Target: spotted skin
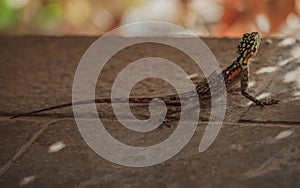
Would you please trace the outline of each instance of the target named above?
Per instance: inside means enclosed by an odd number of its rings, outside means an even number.
[[[276,100],[272,100],[268,101],[264,100],[260,100],[256,98],[247,92],[248,87],[249,73],[249,59],[254,56],[257,52],[260,45],[260,38],[258,32],[254,32],[250,33],[245,33],[237,47],[237,56],[236,60],[219,74],[214,73],[204,80],[197,84],[196,89],[197,93],[196,97],[194,92],[187,92],[180,95],[184,99],[190,99],[188,98],[198,97],[200,101],[204,100],[211,97],[213,95],[220,93],[220,91],[229,89],[239,81],[240,81],[241,85],[241,93],[242,95],[256,104],[261,106],[268,105],[276,104],[280,101]],[[127,103],[128,101],[131,103],[148,103],[154,99],[154,97],[146,97],[144,98],[128,98],[130,99],[120,98],[115,99],[105,98],[92,100],[80,101],[73,103],[68,103],[60,105],[50,107],[38,110],[31,112],[19,114],[11,117],[13,119],[22,116],[26,116],[31,115],[42,112],[71,106],[95,103]],[[181,105],[179,95],[170,95],[162,97],[157,97],[165,101],[166,105],[173,105],[177,106]],[[221,79],[223,79],[225,83],[226,88],[222,88]],[[178,109],[174,111],[175,114],[178,110]]]
[[[260,41],[259,33],[257,32],[251,32],[253,33],[248,33],[244,34],[242,40],[237,47],[238,58],[236,60],[237,64],[233,63],[234,64],[239,68],[241,69],[240,73],[236,75],[236,77],[240,77],[241,81],[241,94],[256,104],[262,106],[267,105],[271,105],[279,103],[279,100],[260,100],[255,97],[247,92],[249,79],[249,59],[256,54],[260,45]],[[234,73],[231,70],[231,74]]]
[[[222,71],[222,77],[219,79],[224,79],[227,91],[229,89],[239,81],[240,81],[241,85],[241,93],[242,95],[256,104],[262,106],[266,105],[270,105],[279,103],[279,100],[260,100],[256,98],[247,92],[248,87],[249,75],[249,66],[250,62],[249,59],[254,56],[255,56],[258,51],[260,44],[261,39],[258,32],[254,32],[250,33],[245,33],[237,47],[237,53],[238,55],[236,59],[232,64]],[[215,93],[211,92],[209,85],[213,85],[221,82],[217,80],[216,83],[212,83],[208,84],[202,83],[197,86],[197,90],[199,99],[203,98],[206,96],[210,96],[216,93],[220,92],[221,87]]]

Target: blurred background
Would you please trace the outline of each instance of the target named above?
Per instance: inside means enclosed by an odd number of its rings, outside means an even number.
[[[155,21],[164,21],[182,26],[201,36],[224,37],[238,37],[243,33],[251,31],[258,31],[265,36],[272,37],[300,37],[300,0],[0,0],[0,35],[89,35],[98,36],[122,25],[134,22],[150,20]]]

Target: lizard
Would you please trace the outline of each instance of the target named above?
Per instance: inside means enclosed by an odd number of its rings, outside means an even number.
[[[242,38],[236,48],[237,58],[233,62],[233,63],[223,70],[222,73],[212,75],[196,84],[196,92],[197,96],[194,95],[195,92],[186,92],[179,95],[186,99],[193,97],[198,97],[200,101],[210,97],[218,93],[223,89],[228,90],[235,84],[240,81],[240,91],[242,95],[257,105],[263,106],[267,105],[271,105],[279,103],[279,100],[260,100],[255,97],[248,92],[249,70],[250,58],[256,55],[260,46],[261,39],[258,32],[252,32],[243,34]],[[80,105],[96,103],[127,103],[125,102],[134,103],[148,103],[155,98],[159,98],[163,100],[168,105],[180,105],[180,98],[176,95],[168,95],[161,97],[154,97],[132,98],[118,98],[114,99],[108,98],[100,98],[92,100],[79,101],[71,103],[67,103],[38,110],[30,112],[18,114],[11,117],[11,119],[23,116],[27,116],[42,112],[48,111],[61,108],[68,107],[75,105]],[[220,79],[224,79],[224,81],[226,88],[216,88],[220,86]],[[215,87],[213,91],[211,87]]]

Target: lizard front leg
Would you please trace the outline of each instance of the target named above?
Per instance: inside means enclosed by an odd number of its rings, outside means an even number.
[[[248,66],[247,65],[244,67],[242,67],[241,86],[241,93],[242,95],[256,104],[262,106],[267,105],[271,105],[279,103],[279,100],[260,100],[253,96],[254,95],[249,94],[247,90],[248,90],[248,86],[249,76]]]

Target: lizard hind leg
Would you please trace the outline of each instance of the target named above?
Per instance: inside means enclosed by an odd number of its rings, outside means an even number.
[[[172,127],[171,123],[172,125],[172,122],[176,122],[178,120],[174,118],[169,117],[181,112],[181,108],[179,107],[177,107],[173,109],[169,109],[167,113],[165,118],[160,126],[160,128],[162,128],[166,126],[166,127],[170,128]]]

